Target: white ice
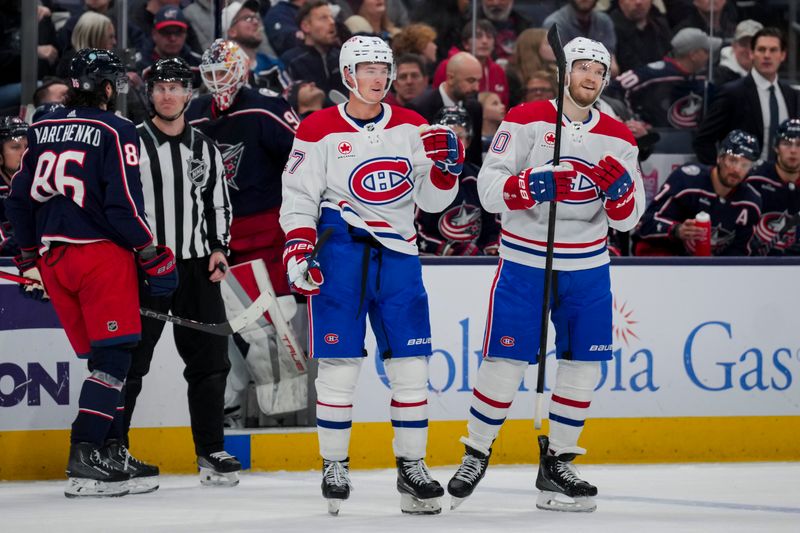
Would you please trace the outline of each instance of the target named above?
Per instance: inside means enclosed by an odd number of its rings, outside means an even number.
[[[443,497],[444,512],[437,516],[401,516],[394,470],[353,471],[352,478],[355,489],[337,517],[328,516],[320,491],[319,472],[244,473],[238,488],[201,488],[197,476],[162,476],[160,490],[150,494],[100,500],[67,500],[63,495],[63,482],[0,482],[0,532],[158,532],[305,531],[321,533],[331,531],[424,533],[429,527],[431,532],[487,532],[546,531],[558,533],[608,532],[800,532],[800,463],[744,464],[584,466],[580,469],[583,477],[599,486],[598,511],[586,514],[539,511],[535,507],[534,466],[492,466],[476,492],[455,511],[449,511],[449,496]],[[455,467],[433,469],[435,477],[445,486]]]

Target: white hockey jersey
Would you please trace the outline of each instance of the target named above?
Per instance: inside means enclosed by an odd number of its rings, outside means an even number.
[[[349,225],[366,230],[387,248],[410,255],[418,255],[414,217],[414,203],[427,212],[440,212],[452,202],[458,191],[457,181],[443,180],[425,153],[418,129],[427,122],[419,115],[408,109],[382,104],[383,116],[376,122],[361,127],[346,114],[343,104],[313,113],[300,123],[289,160],[283,172],[280,223],[285,233],[300,228],[316,228],[321,208],[337,209]]]
[[[607,236],[609,226],[620,231],[632,230],[645,209],[645,197],[637,158],[638,149],[630,131],[620,122],[599,111],[593,110],[585,123],[570,123],[565,116],[562,125],[560,160],[562,164],[570,164],[577,173],[577,177],[573,179],[572,190],[564,201],[558,201],[553,264],[555,270],[570,271],[588,269],[608,263]],[[484,209],[501,214],[502,226],[499,255],[504,259],[530,266],[545,268],[549,203],[535,205],[529,209],[513,209],[505,190],[508,180],[527,168],[552,163],[555,138],[556,107],[554,100],[520,104],[510,111],[495,135],[478,178],[479,195]],[[605,209],[603,196],[586,171],[607,155],[611,155],[622,163],[634,181],[634,207],[624,217],[617,219]]]

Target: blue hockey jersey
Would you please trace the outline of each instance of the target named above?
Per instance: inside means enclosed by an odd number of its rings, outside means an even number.
[[[217,142],[222,153],[234,217],[256,214],[281,205],[281,177],[290,153],[299,119],[285,99],[244,86],[238,94],[232,106],[223,112],[216,108],[210,94],[193,99],[186,113],[187,120],[205,134]]]
[[[110,112],[94,108],[63,108],[55,111],[28,129],[28,148],[23,157],[21,168],[12,180],[10,194],[5,203],[6,214],[14,229],[16,239],[23,250],[47,250],[54,242],[85,243],[109,240],[127,249],[141,249],[152,243],[152,235],[144,217],[143,197],[139,171],[139,139],[133,123]]]
[[[775,256],[790,255],[800,255],[800,243],[797,238],[797,227],[800,222],[800,188],[782,180],[777,171],[775,163],[764,162],[753,170],[747,180],[760,194],[762,202],[761,217],[754,231],[754,241],[753,246],[755,255],[771,255]]]
[[[686,248],[683,241],[674,235],[675,226],[703,211],[710,215],[712,231],[711,240],[712,256],[745,256],[751,254],[750,242],[754,228],[760,218],[761,200],[757,191],[746,181],[734,189],[724,199],[716,194],[711,179],[711,167],[698,164],[688,164],[672,172],[645,212],[633,236],[635,254],[640,255],[691,255],[692,251]]]

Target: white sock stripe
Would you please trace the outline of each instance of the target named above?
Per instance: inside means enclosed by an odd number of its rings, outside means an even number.
[[[339,422],[352,421],[352,408],[334,408],[317,404],[317,418],[332,421]]]

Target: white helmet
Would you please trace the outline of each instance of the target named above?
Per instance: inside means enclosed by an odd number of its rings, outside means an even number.
[[[203,81],[219,108],[224,111],[231,106],[238,92],[246,82],[249,72],[249,59],[246,54],[236,42],[220,39],[216,39],[204,53],[199,68]]]
[[[605,67],[605,72],[603,78],[603,89],[609,83],[611,66],[611,56],[606,47],[600,42],[583,37],[577,37],[568,42],[564,49],[566,62],[566,72],[567,77],[572,70],[574,62],[580,60],[589,60],[597,62],[601,64]],[[569,82],[567,82],[566,95],[572,100],[568,90]]]
[[[339,68],[344,86],[351,91],[360,99],[368,103],[359,93],[357,80],[355,76],[357,63],[384,63],[389,65],[389,79],[383,95],[385,97],[396,75],[396,71],[392,51],[386,42],[379,37],[369,36],[353,36],[342,45],[339,58]],[[354,81],[355,85],[351,87],[345,76],[345,68],[347,68]]]

